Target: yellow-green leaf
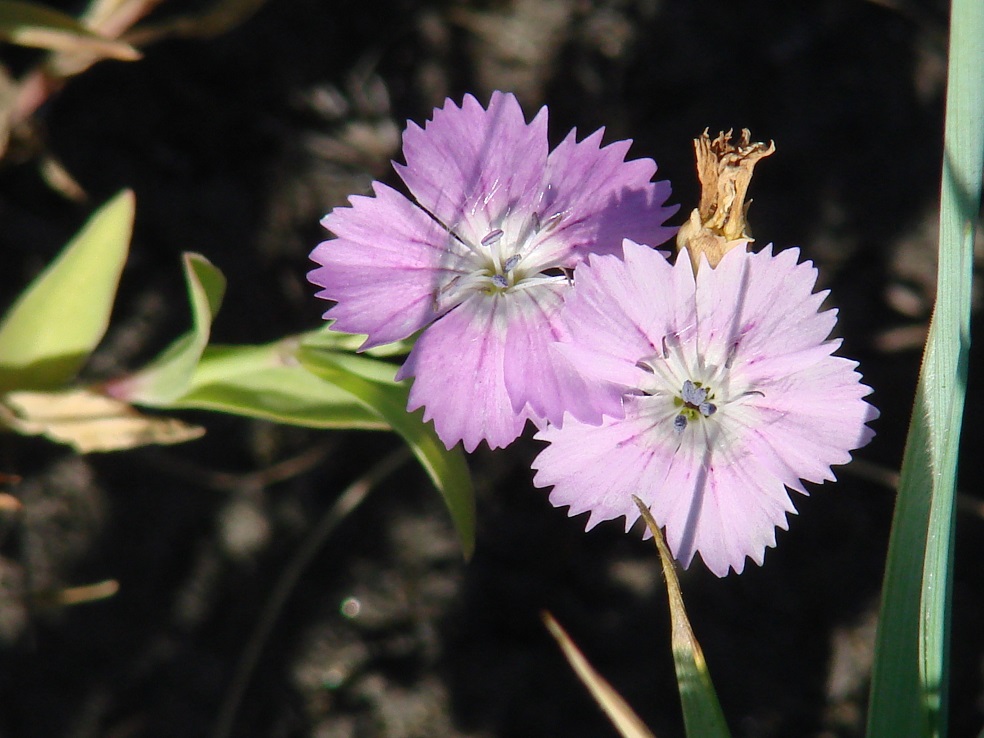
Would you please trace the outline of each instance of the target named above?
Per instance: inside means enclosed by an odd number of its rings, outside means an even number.
[[[107,328],[121,273],[127,256],[132,230],[135,206],[133,193],[125,190],[97,211],[50,266],[41,273],[13,305],[0,324],[0,392],[12,389],[52,389],[64,385],[71,380],[102,338]]]

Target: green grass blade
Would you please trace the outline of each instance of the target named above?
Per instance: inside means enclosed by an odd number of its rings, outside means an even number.
[[[423,422],[421,409],[411,414],[406,411],[408,389],[406,385],[382,383],[368,379],[343,367],[334,353],[302,346],[297,355],[302,364],[318,377],[346,391],[384,418],[407,443],[444,498],[459,536],[465,556],[469,559],[474,549],[475,525],[474,494],[469,470],[460,449],[447,450],[430,425]]]
[[[974,228],[980,204],[982,170],[984,166],[984,4],[977,0],[954,0],[952,5],[941,214],[937,299],[917,388],[915,405],[903,462],[898,499],[890,541],[874,663],[868,722],[868,738],[945,736],[948,662],[948,628],[953,550],[954,508],[958,447],[966,387],[970,331],[970,297]]]
[[[730,734],[712,683],[701,648],[693,631],[686,612],[673,558],[666,544],[661,531],[645,504],[639,498],[632,496],[652,535],[659,553],[666,583],[671,619],[671,633],[672,649],[687,738],[730,738]]]
[[[133,226],[135,203],[133,192],[123,191],[98,210],[59,255],[16,301],[0,324],[0,392],[13,389],[55,389],[71,381],[102,338],[108,325],[122,270],[127,257]]]

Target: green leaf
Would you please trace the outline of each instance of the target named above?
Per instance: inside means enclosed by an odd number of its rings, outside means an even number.
[[[906,445],[890,541],[878,629],[868,717],[869,738],[946,735],[947,718],[949,610],[952,587],[954,514],[958,449],[966,389],[969,346],[974,230],[981,201],[981,177],[984,161],[984,5],[979,0],[955,0],[952,4],[941,209],[937,298],[917,387],[915,404]]]
[[[366,406],[383,417],[408,444],[442,495],[456,527],[466,559],[474,551],[475,521],[474,497],[470,475],[462,453],[457,449],[448,451],[430,426],[422,421],[422,411],[408,413],[406,409],[408,390],[404,384],[385,384],[374,381],[345,369],[339,361],[339,355],[302,346],[297,357],[312,373],[348,392]]]
[[[297,362],[295,354],[299,344],[299,338],[290,338],[262,346],[210,346],[206,348],[192,378],[187,392],[170,403],[167,407],[213,410],[289,424],[318,428],[389,430],[390,426],[377,412],[355,400],[351,394],[315,376]],[[391,379],[395,367],[387,365]]]
[[[137,404],[155,407],[172,407],[175,400],[189,391],[196,368],[209,341],[211,325],[221,305],[225,289],[225,277],[205,257],[187,252],[183,257],[184,272],[191,306],[193,323],[193,329],[178,339],[146,367],[133,375],[109,384],[106,390],[115,397]]]
[[[114,59],[129,61],[141,58],[141,53],[127,43],[98,35],[71,16],[44,6],[18,0],[0,0],[0,40],[23,46],[41,48],[55,51],[84,52]]]
[[[345,333],[331,329],[334,321],[328,320],[323,327],[305,334],[303,342],[306,347],[329,350],[346,351],[352,353],[358,351],[367,338],[365,335]],[[368,349],[362,354],[374,357],[383,357],[398,356],[408,354],[412,348],[414,341],[413,337],[398,341]]]
[[[632,496],[650,531],[659,552],[667,588],[671,619],[671,638],[674,661],[686,732],[688,738],[728,738],[730,734],[711,680],[701,648],[693,631],[686,612],[673,558],[665,542],[662,533],[648,509],[640,499]]]
[[[135,202],[132,191],[123,191],[97,211],[61,253],[18,299],[0,324],[0,392],[12,389],[50,389],[65,385],[73,378],[104,335],[107,328],[121,273],[127,256],[134,218]]]

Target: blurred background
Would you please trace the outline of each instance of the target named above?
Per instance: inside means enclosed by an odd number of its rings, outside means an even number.
[[[697,563],[682,575],[683,594],[734,736],[861,736],[874,628],[898,468],[934,292],[947,18],[943,0],[818,0],[814,3],[629,0],[348,1],[344,0],[168,0],[153,7],[142,61],[102,61],[46,95],[14,130],[0,168],[0,310],[4,310],[99,205],[124,187],[137,193],[136,232],[109,334],[85,372],[90,380],[107,378],[142,365],[188,326],[179,254],[199,251],[225,272],[230,285],[211,337],[218,343],[258,343],[317,326],[324,307],[305,278],[310,250],[325,236],[318,219],[377,178],[400,187],[391,167],[407,118],[422,123],[445,98],[513,90],[530,116],[547,104],[553,144],[575,126],[585,135],[605,125],[607,140],[634,138],[632,157],[652,157],[673,185],[679,225],[698,200],[691,141],[703,131],[751,128],[753,140],[774,140],[778,151],[755,170],[750,221],[758,242],[801,247],[840,313],[841,354],[857,359],[880,413],[875,441],[833,483],[811,489],[762,566],[719,580]],[[539,446],[527,436],[505,451],[471,457],[478,495],[478,550],[465,564],[441,499],[413,461],[405,462],[339,523],[295,583],[287,574],[345,489],[402,447],[391,434],[315,431],[204,413],[183,413],[209,432],[190,444],[84,457],[36,438],[0,435],[0,471],[24,478],[9,490],[24,507],[0,515],[0,737],[267,736],[326,738],[500,738],[615,736],[541,625],[540,612],[547,608],[659,737],[682,735],[663,584],[655,549],[612,521],[584,534],[584,518],[571,519],[531,486],[529,464]],[[971,381],[965,418],[954,593],[951,736],[976,736],[984,721],[984,496],[981,491],[981,386]],[[51,606],[49,593],[108,579],[120,583],[114,597],[73,606]],[[5,46],[0,55],[10,77],[23,80],[43,59],[42,53]],[[280,595],[287,597],[261,638],[264,611]],[[979,340],[972,347],[970,377],[982,376]]]

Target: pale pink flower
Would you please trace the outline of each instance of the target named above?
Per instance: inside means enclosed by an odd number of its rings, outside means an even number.
[[[571,287],[571,272],[589,253],[620,253],[623,236],[658,245],[676,232],[663,224],[677,208],[664,206],[671,189],[667,182],[651,182],[657,166],[651,159],[623,161],[631,142],[620,141],[601,148],[603,129],[578,142],[574,130],[550,153],[548,149],[546,107],[528,124],[514,95],[496,92],[485,110],[474,97],[466,96],[460,108],[449,100],[423,128],[410,122],[402,138],[406,165],[395,165],[416,203],[382,183],[373,183],[374,197],[352,196],[351,207],[337,208],[321,221],[337,238],[318,244],[310,257],[320,265],[308,275],[322,298],[338,302],[325,314],[339,331],[369,334],[363,348],[389,343],[423,330],[398,377],[415,377],[407,409],[425,408],[425,419],[433,419],[437,433],[450,449],[460,440],[470,452],[484,439],[492,449],[507,445],[521,433],[527,420],[561,422],[565,410],[578,418],[600,422],[600,411],[618,406],[618,395],[587,392],[580,375],[546,347],[564,335],[558,313]]]
[[[712,270],[704,259],[695,279],[688,254],[681,252],[673,264],[649,248],[626,242],[623,261],[613,256],[593,256],[578,268],[576,285],[562,315],[571,337],[557,349],[584,373],[590,387],[619,386],[623,392],[623,411],[595,426],[568,418],[562,428],[549,426],[536,437],[550,443],[534,461],[536,486],[554,486],[549,499],[556,506],[569,506],[571,515],[589,512],[587,527],[625,515],[627,531],[640,515],[630,496],[637,495],[650,509],[676,557],[687,567],[697,553],[716,576],[742,571],[746,556],[761,566],[766,548],[775,546],[775,528],[787,528],[787,514],[796,512],[786,488],[807,494],[802,480],[817,483],[835,479],[830,466],[849,462],[850,451],[866,444],[874,433],[864,424],[879,415],[863,398],[870,393],[851,360],[832,355],[841,341],[828,339],[836,320],[836,310],[818,312],[827,292],[813,293],[817,272],[810,262],[798,263],[798,248],[774,254],[770,246],[758,254],[735,248]]]

